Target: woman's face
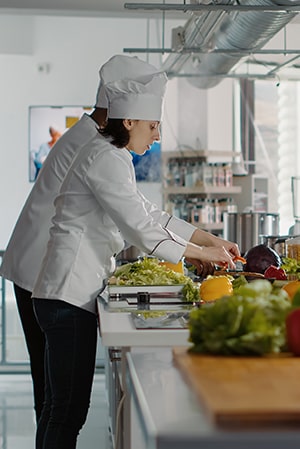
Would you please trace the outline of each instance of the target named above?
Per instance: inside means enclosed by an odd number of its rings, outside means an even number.
[[[156,141],[160,140],[160,132],[159,128],[161,123],[157,121],[135,120],[125,119],[123,122],[129,133],[129,143],[128,141],[127,149],[134,152],[139,155],[143,155],[146,151],[150,149],[151,145]]]

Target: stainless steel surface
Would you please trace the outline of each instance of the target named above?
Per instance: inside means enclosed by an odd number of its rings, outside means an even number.
[[[296,219],[294,225],[292,225],[289,229],[289,235],[292,236],[299,236],[300,234],[300,219]]]
[[[184,285],[182,284],[156,285],[123,285],[109,284],[107,287],[107,292],[109,295],[110,299],[115,297],[120,298],[122,295],[126,297],[136,296],[140,293],[149,293],[153,299],[153,297],[171,297],[182,296],[182,293]]]
[[[122,352],[120,348],[112,347],[110,348],[106,348],[105,368],[106,380],[107,384],[108,402],[109,424],[113,442],[114,442],[114,447],[116,447],[116,440],[118,408],[123,395],[122,383],[121,378],[121,356]]]
[[[146,310],[140,310],[129,313],[136,329],[166,329],[177,329],[188,328],[189,315],[189,311],[178,311],[168,310],[158,311],[154,312]]]
[[[224,215],[224,238],[238,243],[241,253],[243,254],[252,247],[261,243],[260,238],[261,235],[277,235],[279,231],[279,215],[276,214],[252,212],[246,213],[230,213],[226,212]]]

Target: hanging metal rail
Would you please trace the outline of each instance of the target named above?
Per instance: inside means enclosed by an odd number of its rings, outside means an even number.
[[[270,78],[276,76],[276,72],[284,68],[290,67],[299,69],[299,65],[294,64],[300,55],[300,50],[290,49],[286,49],[286,41],[283,49],[258,49],[210,48],[207,46],[185,46],[183,45],[179,48],[165,48],[164,43],[164,32],[165,12],[170,11],[195,12],[199,11],[206,12],[216,11],[233,12],[238,12],[260,11],[265,13],[272,12],[279,12],[284,13],[293,12],[295,13],[300,12],[300,5],[252,5],[228,4],[217,4],[213,3],[207,4],[186,4],[185,0],[181,4],[167,3],[125,3],[124,8],[132,10],[136,10],[141,9],[150,11],[157,10],[162,11],[163,29],[163,38],[161,48],[123,48],[124,53],[148,53],[182,55],[186,55],[190,54],[197,55],[203,55],[207,54],[216,55],[228,55],[234,58],[238,57],[242,58],[248,56],[253,57],[253,61],[251,61],[270,69],[264,75],[260,74],[224,73],[214,74],[214,77],[239,77]],[[255,59],[255,55],[277,55],[290,56],[284,61],[279,62],[271,61],[260,61]],[[182,75],[178,70],[174,70],[170,67],[167,71],[169,77],[179,76],[192,77],[201,77],[201,75],[190,74],[186,72]]]
[[[185,12],[190,11],[217,11],[222,10],[228,12],[236,11],[245,12],[250,11],[273,12],[300,12],[300,6],[298,5],[291,6],[291,5],[284,6],[268,5],[264,6],[256,5],[237,5],[209,4],[190,4],[182,3],[184,4],[164,3],[124,3],[124,8],[131,10],[146,10],[177,11],[181,11]]]

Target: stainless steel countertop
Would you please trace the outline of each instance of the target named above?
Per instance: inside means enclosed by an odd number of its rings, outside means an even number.
[[[188,342],[189,334],[188,329],[152,329],[140,330],[136,329],[131,318],[129,311],[112,312],[109,311],[106,306],[106,302],[99,298],[97,300],[101,339],[102,345],[108,347],[116,346],[119,347],[130,347],[141,346],[145,347],[150,346],[187,346],[191,344]]]
[[[269,430],[249,430],[239,431],[218,429],[207,417],[204,410],[184,381],[179,371],[173,364],[171,348],[149,348],[145,349],[133,348],[127,355],[127,387],[133,400],[148,448],[165,449],[283,449],[298,449],[300,445],[300,430],[291,430],[276,428]]]

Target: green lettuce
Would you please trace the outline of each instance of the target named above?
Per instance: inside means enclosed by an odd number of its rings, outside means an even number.
[[[297,275],[298,279],[300,279],[300,261],[297,260],[297,259],[285,257],[285,258],[282,259],[282,263],[281,268],[283,268],[287,274],[292,274]]]
[[[192,279],[178,272],[171,270],[166,267],[159,264],[159,260],[155,258],[145,258],[131,263],[125,264],[117,268],[113,276],[110,280],[110,284],[131,286],[142,285],[159,285],[163,286],[170,285],[183,285],[182,292],[184,301],[191,302],[197,302],[200,300],[199,291],[199,284],[193,282]]]
[[[243,284],[235,290],[233,295],[221,298],[213,303],[203,304],[201,308],[192,310],[190,314],[189,325],[190,335],[189,339],[193,344],[191,351],[210,354],[231,355],[261,355],[271,353],[278,353],[284,349],[286,344],[285,327],[285,320],[287,313],[291,310],[291,305],[285,292],[277,288],[273,288],[270,282],[266,280],[256,280],[247,284]]]

